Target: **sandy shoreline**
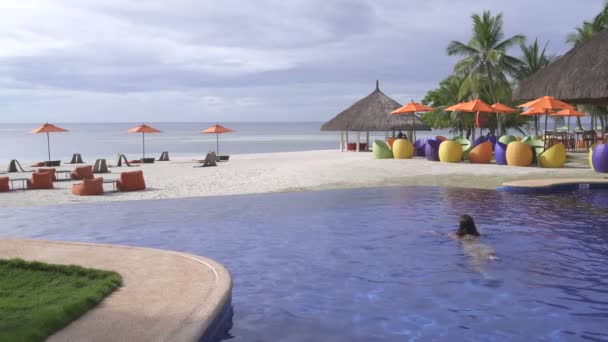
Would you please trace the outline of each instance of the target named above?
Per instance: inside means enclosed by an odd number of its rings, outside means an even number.
[[[71,182],[57,182],[54,190],[11,191],[0,195],[0,207],[51,205],[58,204],[194,197],[275,192],[410,185],[433,186],[447,186],[492,189],[500,186],[503,182],[524,179],[564,178],[571,177],[604,178],[585,166],[584,156],[578,154],[573,162],[561,169],[546,169],[534,167],[512,167],[463,163],[451,164],[432,162],[419,158],[404,160],[376,160],[371,153],[342,153],[334,150],[318,151],[233,155],[228,163],[220,163],[218,167],[202,168],[193,168],[192,157],[175,158],[171,161],[132,167],[111,168],[112,173],[101,175],[106,179],[115,179],[121,171],[143,169],[148,189],[144,191],[127,193],[107,193],[103,196],[79,197],[71,194]],[[30,176],[26,174],[13,173],[10,178]],[[60,169],[72,169],[73,165],[64,165]],[[106,190],[111,190],[111,186],[106,185]]]

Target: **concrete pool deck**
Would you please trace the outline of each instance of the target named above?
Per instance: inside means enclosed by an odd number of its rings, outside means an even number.
[[[123,285],[94,308],[49,338],[49,341],[195,341],[206,335],[207,329],[217,329],[211,326],[225,311],[230,304],[232,282],[230,274],[223,266],[212,260],[202,257],[184,253],[145,248],[123,246],[20,239],[0,237],[0,258],[19,258],[57,264],[77,264],[81,266],[115,271],[123,277]]]
[[[561,188],[578,187],[582,185],[587,185],[591,187],[597,186],[602,187],[608,187],[608,178],[560,178],[556,179],[542,179],[520,180],[502,183],[502,188],[509,190],[547,190]]]

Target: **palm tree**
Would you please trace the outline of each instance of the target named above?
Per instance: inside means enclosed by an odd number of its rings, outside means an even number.
[[[579,27],[575,28],[575,32],[569,33],[566,38],[567,42],[575,46],[577,46],[584,42],[588,40],[596,33],[608,28],[608,0],[604,6],[603,10],[597,15],[589,22],[585,21]]]
[[[465,117],[462,113],[445,111],[444,109],[450,106],[460,102],[468,96],[461,96],[461,92],[463,79],[453,74],[439,83],[439,88],[431,90],[424,97],[421,102],[434,108],[434,110],[426,113],[421,116],[422,121],[430,127],[442,129],[448,129],[451,131],[458,131],[462,135],[465,128],[470,126],[473,122],[468,116]]]
[[[514,77],[518,80],[522,80],[529,77],[543,68],[555,59],[555,56],[546,56],[546,49],[549,43],[548,41],[541,50],[541,48],[537,38],[531,45],[527,45],[523,42],[520,43],[520,47],[522,54],[520,58],[521,63]],[[538,132],[538,116],[534,116],[534,122],[535,132]]]
[[[457,63],[454,69],[455,73],[465,77],[465,84],[474,83],[473,79],[478,79],[480,75],[484,77],[492,97],[493,103],[498,101],[496,93],[497,83],[508,83],[505,73],[516,74],[520,64],[519,60],[507,54],[507,50],[514,45],[523,41],[525,37],[521,35],[516,35],[504,40],[502,13],[492,17],[491,11],[484,11],[481,16],[477,14],[472,15],[473,25],[473,35],[467,44],[457,41],[452,41],[447,48],[448,55],[459,55],[465,57]],[[501,135],[500,115],[496,113],[498,131]]]

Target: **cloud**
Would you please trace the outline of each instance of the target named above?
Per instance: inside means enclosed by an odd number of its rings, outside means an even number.
[[[551,7],[542,2],[492,0],[483,2],[468,0],[459,1],[437,0],[418,1],[328,0],[256,1],[138,0],[3,0],[0,4],[0,79],[3,113],[14,113],[17,108],[28,116],[4,117],[8,121],[52,119],[59,120],[82,120],[83,116],[69,113],[87,113],[87,119],[100,114],[101,108],[108,111],[102,118],[114,121],[132,117],[128,113],[155,113],[151,119],[163,119],[160,109],[181,108],[183,113],[171,113],[170,120],[191,120],[206,107],[223,119],[242,120],[295,120],[305,117],[311,120],[323,120],[341,110],[353,100],[373,90],[373,82],[380,78],[385,91],[399,100],[418,99],[451,71],[456,58],[446,56],[445,48],[451,40],[466,40],[471,33],[470,15],[486,9],[504,13],[506,35],[519,33],[551,43],[549,48],[553,54],[567,51],[564,39],[566,33],[599,11],[603,1],[598,0],[585,6],[566,0],[553,1]],[[232,111],[233,107],[247,109],[244,114]],[[49,112],[59,113],[48,119]]]

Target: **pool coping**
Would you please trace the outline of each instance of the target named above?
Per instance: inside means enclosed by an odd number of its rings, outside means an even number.
[[[0,237],[0,258],[19,258],[57,264],[77,264],[81,266],[115,271],[123,277],[123,285],[94,308],[50,337],[48,341],[73,341],[80,340],[95,341],[118,340],[141,341],[201,341],[214,340],[218,334],[225,334],[232,323],[232,309],[231,302],[232,280],[230,273],[220,264],[213,260],[200,256],[179,252],[148,248],[113,245]]]
[[[576,190],[583,186],[587,186],[590,188],[608,188],[608,178],[557,178],[555,179],[540,179],[520,180],[503,183],[501,187],[497,189],[501,190],[519,192],[550,192],[564,190],[562,191]]]

